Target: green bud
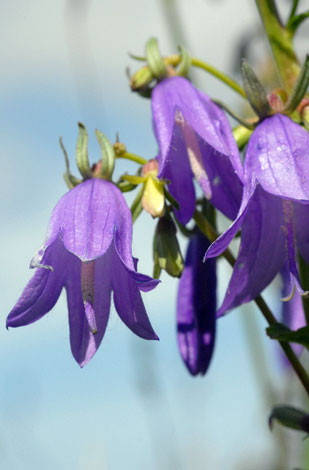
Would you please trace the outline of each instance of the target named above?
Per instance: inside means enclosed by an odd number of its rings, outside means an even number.
[[[130,86],[132,91],[135,91],[146,88],[151,82],[153,78],[150,68],[147,66],[145,66],[141,68],[130,78]]]
[[[163,268],[170,275],[174,277],[180,277],[184,267],[184,261],[180,249],[176,234],[176,227],[168,213],[165,216],[159,219],[154,236],[153,249],[154,268],[153,275],[154,278],[159,278]]]
[[[66,172],[63,175],[65,181],[69,189],[71,189],[81,183],[81,180],[77,178],[73,175],[71,174],[69,164],[69,160],[67,152],[63,144],[62,137],[60,137],[59,142],[64,155],[66,168]]]
[[[309,55],[307,55],[303,66],[300,73],[297,81],[291,95],[288,100],[284,109],[284,112],[288,113],[292,113],[297,107],[300,103],[304,96],[307,90],[309,83]]]
[[[271,110],[267,97],[266,91],[253,70],[247,61],[243,59],[241,70],[244,88],[248,99],[253,109],[260,118],[262,118],[270,114]]]
[[[76,160],[78,168],[83,178],[87,179],[92,177],[92,172],[89,164],[88,155],[88,136],[86,128],[83,124],[78,122],[79,132],[76,149]]]
[[[276,420],[281,424],[286,427],[297,430],[303,431],[309,434],[309,415],[303,411],[290,406],[286,406],[282,405],[283,406],[278,406],[273,409],[269,418],[269,425],[272,430],[273,420]]]
[[[115,157],[115,152],[113,146],[107,138],[103,133],[96,129],[95,132],[97,139],[101,149],[102,158],[101,163],[102,163],[99,176],[105,179],[111,179],[112,174],[114,169]]]
[[[167,74],[167,70],[158,48],[158,42],[156,38],[150,38],[146,44],[146,54],[148,65],[153,77],[159,80],[163,79]]]

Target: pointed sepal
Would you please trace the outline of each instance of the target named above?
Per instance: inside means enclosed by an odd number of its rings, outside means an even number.
[[[300,103],[304,96],[308,88],[309,82],[309,56],[307,53],[306,58],[300,73],[297,81],[283,111],[288,114],[292,113],[297,107]]]
[[[99,145],[100,145],[102,158],[101,163],[100,176],[104,179],[111,180],[112,174],[114,169],[115,159],[115,152],[113,146],[107,138],[103,133],[96,129],[95,132]]]
[[[291,429],[303,431],[309,434],[309,414],[307,414],[303,411],[293,407],[284,405],[274,407],[269,418],[269,425],[271,430],[272,428],[274,420],[278,421],[283,426]]]
[[[243,81],[244,89],[251,106],[256,113],[260,118],[263,118],[270,114],[271,110],[267,97],[266,91],[253,70],[247,61],[243,60],[241,68],[242,77]]]
[[[64,155],[65,161],[66,170],[64,174],[63,175],[65,181],[69,189],[71,189],[81,183],[81,180],[73,175],[70,170],[69,161],[68,155],[63,143],[62,138],[61,136],[59,139],[60,146]]]
[[[84,179],[92,178],[92,172],[89,164],[88,153],[88,134],[86,128],[83,124],[79,122],[78,124],[79,132],[77,141],[76,152],[76,160],[78,168],[80,172]]]
[[[167,76],[167,70],[159,50],[157,38],[150,38],[146,44],[146,53],[147,61],[148,65],[153,77],[159,80]]]

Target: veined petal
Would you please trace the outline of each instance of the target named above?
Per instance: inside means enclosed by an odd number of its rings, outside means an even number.
[[[197,90],[185,79],[181,77],[171,77],[158,84],[153,91],[152,98],[153,123],[156,136],[160,145],[159,164],[159,176],[167,178],[173,183],[188,185],[187,180],[190,173],[183,168],[180,170],[179,165],[184,166],[183,160],[189,159],[191,167],[207,198],[226,215],[232,218],[236,216],[241,197],[241,187],[242,167],[237,147],[228,122],[224,114],[208,97]],[[180,198],[187,191],[179,189],[178,201],[182,210],[182,204]],[[176,200],[177,195],[171,191]],[[173,174],[178,169],[178,175]],[[182,116],[181,120],[176,116]]]
[[[281,199],[268,194],[259,187],[258,187],[251,201],[250,209],[247,213],[242,226],[242,231],[241,242],[239,252],[227,290],[223,303],[216,316],[221,316],[227,311],[253,299],[268,285],[280,270],[287,257],[285,249],[285,235],[282,229],[283,225],[283,216],[282,203]]]
[[[92,312],[95,317],[95,323],[97,332],[93,334],[89,325],[89,317],[87,320],[87,315],[86,306],[82,295],[81,282],[81,274],[82,262],[75,256],[71,254],[70,271],[65,286],[67,294],[67,298],[69,314],[70,336],[71,349],[74,357],[81,367],[85,366],[95,354],[101,342],[105,332],[109,316],[111,291],[111,286],[109,278],[108,265],[105,258],[109,256],[108,253],[95,261],[94,288],[94,302],[92,308]]]
[[[288,327],[292,330],[296,330],[305,326],[306,325],[301,295],[296,290],[291,300],[286,302],[282,302],[282,322]],[[281,275],[283,283],[282,292],[282,297],[286,297],[289,296],[291,287],[290,277],[290,273],[288,263],[285,263],[281,271]],[[301,345],[291,344],[294,351],[298,356],[302,352],[303,348]],[[287,365],[291,365],[287,360],[285,355],[281,354],[283,362]]]
[[[246,154],[245,163],[245,183],[257,179],[260,183],[265,191],[278,196],[302,202],[309,202],[309,179],[305,176],[309,174],[309,133],[299,125],[295,123],[288,117],[284,115],[276,114],[262,121],[255,130],[250,138]]]
[[[209,244],[208,240],[200,234],[193,236],[190,240],[185,262],[185,267],[179,282],[177,302],[177,336],[180,353],[188,369],[192,375],[200,374],[205,374],[210,362],[213,352],[215,337],[216,288],[216,281],[215,260],[209,260],[205,263],[202,262],[202,257]]]
[[[139,289],[149,290],[155,287],[159,282],[139,273],[133,272],[129,270],[119,257],[116,250],[111,249],[108,254],[108,262],[114,296],[115,307],[120,318],[132,332],[144,339],[158,339],[149,321],[140,293]]]
[[[46,249],[43,260],[44,264],[53,266],[53,270],[41,268],[37,268],[35,273],[27,285],[17,303],[8,316],[7,321],[7,327],[14,327],[23,326],[34,322],[38,320],[51,310],[59,298],[64,283],[65,277],[67,271],[68,255],[60,239],[56,240]]]

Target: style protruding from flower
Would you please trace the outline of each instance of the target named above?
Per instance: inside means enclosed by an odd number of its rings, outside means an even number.
[[[216,264],[215,259],[211,259],[204,263],[202,261],[203,255],[211,243],[199,232],[191,237],[185,261],[185,266],[179,284],[177,302],[177,333],[179,350],[183,360],[187,368],[192,375],[205,374],[209,366],[212,356],[215,342],[216,300]]]
[[[186,79],[182,77],[171,77],[165,79],[156,85],[152,92],[152,108],[154,129],[159,145],[159,178],[164,178],[170,181],[169,191],[179,204],[180,210],[176,210],[176,215],[181,223],[186,224],[191,218],[195,209],[195,194],[193,181],[193,175],[203,190],[205,197],[218,209],[231,219],[235,219],[241,199],[241,192],[242,166],[237,146],[228,121],[222,110],[203,93],[198,90]]]
[[[241,228],[241,242],[238,256],[224,301],[218,312],[219,316],[243,303],[255,299],[280,271],[285,262],[287,262],[290,281],[289,298],[293,293],[295,287],[301,295],[307,294],[301,289],[296,259],[296,246],[305,260],[309,263],[309,229],[308,225],[309,209],[309,181],[306,177],[309,173],[309,133],[285,115],[276,114],[263,120],[254,131],[249,141],[244,164],[244,185],[242,201],[237,218],[227,231],[216,240],[207,251],[206,259],[217,256],[225,250],[236,233]]]
[[[66,291],[69,315],[70,337],[72,354],[81,367],[88,363],[98,349],[105,332],[109,316],[112,290],[115,307],[120,318],[132,332],[144,339],[158,339],[149,321],[141,296],[140,291],[150,291],[158,284],[157,280],[137,272],[137,260],[132,257],[131,249],[132,235],[132,220],[130,211],[119,189],[111,182],[97,178],[93,178],[85,181],[71,190],[60,199],[53,212],[49,223],[46,241],[31,262],[31,267],[38,268],[26,287],[17,303],[7,318],[7,327],[18,327],[35,322],[51,310],[57,301],[64,286]]]

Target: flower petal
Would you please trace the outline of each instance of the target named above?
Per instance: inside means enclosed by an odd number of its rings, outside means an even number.
[[[308,264],[309,262],[309,232],[308,228],[309,214],[309,205],[306,204],[294,203],[294,223],[296,240],[298,248],[302,256]]]
[[[246,155],[244,173],[245,171],[245,181],[257,179],[260,183],[265,191],[278,196],[298,201],[309,202],[309,179],[305,177],[309,172],[309,133],[299,125],[293,122],[289,117],[279,114],[275,114],[261,122],[255,130],[250,138]]]
[[[110,250],[108,262],[110,267],[110,274],[112,281],[112,286],[114,294],[114,301],[117,312],[123,322],[137,335],[145,339],[158,339],[149,321],[139,290],[143,288],[149,290],[155,287],[159,282],[146,276],[129,270],[119,257],[116,250]]]
[[[205,263],[202,262],[203,255],[209,244],[208,240],[200,234],[193,236],[190,240],[185,262],[185,267],[179,283],[177,302],[177,336],[180,353],[189,371],[192,375],[205,374],[210,362],[213,352],[215,337],[216,287],[216,265],[215,260],[209,260]]]
[[[64,283],[68,258],[67,253],[60,239],[53,242],[46,250],[43,259],[44,264],[53,266],[53,270],[41,268],[37,268],[35,273],[27,285],[17,303],[8,316],[7,321],[7,327],[14,327],[23,326],[34,322],[38,320],[51,310],[59,298]]]
[[[181,217],[183,209],[184,196],[188,197],[187,205],[192,199],[192,193],[187,193],[188,181],[192,173],[185,169],[185,160],[190,159],[191,167],[207,198],[226,215],[231,218],[235,218],[241,198],[241,185],[239,179],[242,175],[242,168],[238,150],[227,119],[222,111],[207,97],[193,87],[188,80],[181,77],[173,77],[162,81],[154,89],[152,95],[152,106],[154,130],[160,146],[159,163],[159,177],[163,176],[179,187],[177,193],[170,188],[171,192],[178,201],[181,207]],[[189,209],[187,209],[186,218],[188,218]],[[179,120],[177,116],[182,116]],[[235,175],[239,172],[239,177]]]
[[[82,368],[89,362],[96,352],[100,344],[105,333],[108,320],[110,307],[111,287],[109,279],[108,266],[106,262],[108,253],[95,261],[94,298],[93,313],[95,317],[95,323],[97,332],[93,334],[90,328],[85,309],[85,305],[83,300],[81,286],[81,268],[82,262],[75,256],[71,255],[69,275],[65,287],[66,288],[69,314],[70,336],[71,349],[74,357]]]
[[[227,311],[253,299],[268,285],[280,270],[286,258],[285,243],[285,236],[282,229],[283,223],[283,216],[282,203],[281,199],[268,194],[258,187],[251,201],[250,209],[247,213],[242,226],[242,231],[240,249],[223,303],[216,316],[221,316]]]

